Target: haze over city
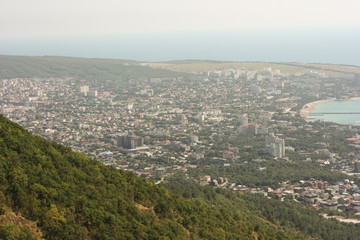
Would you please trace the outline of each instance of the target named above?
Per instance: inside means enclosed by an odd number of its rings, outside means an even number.
[[[86,0],[0,0],[0,239],[195,239],[360,240],[360,2],[356,0],[309,0],[297,1],[275,0],[172,0]]]
[[[204,59],[228,61],[270,61],[283,62],[287,61],[333,63],[360,65],[359,53],[360,31],[358,9],[360,9],[360,2],[353,0],[341,1],[337,0],[327,1],[303,1],[293,2],[281,0],[273,1],[258,0],[254,1],[235,1],[231,0],[221,1],[171,1],[157,0],[149,2],[141,0],[131,1],[115,1],[111,0],[101,1],[50,1],[39,0],[33,1],[15,0],[0,3],[0,27],[2,31],[0,38],[0,54],[19,55],[53,55],[86,57],[132,59],[146,61],[160,61],[184,59]]]

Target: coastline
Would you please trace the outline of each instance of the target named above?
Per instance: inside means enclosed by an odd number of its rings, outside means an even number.
[[[320,100],[308,103],[304,105],[300,111],[300,116],[306,120],[307,120],[307,118],[313,110],[314,110],[315,106],[321,103],[325,103],[334,101],[334,99],[329,99],[325,100]]]
[[[307,118],[314,109],[316,105],[323,103],[332,102],[337,100],[335,99],[327,99],[325,100],[320,100],[308,103],[304,105],[300,111],[300,116],[305,119],[304,120],[308,121]],[[343,101],[356,101],[360,100],[360,97],[354,97],[347,99],[343,99]]]

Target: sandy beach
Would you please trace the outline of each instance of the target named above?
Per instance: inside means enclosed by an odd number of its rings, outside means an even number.
[[[312,102],[304,105],[300,111],[300,116],[304,118],[306,121],[306,119],[310,114],[313,109],[314,109],[317,104],[329,102],[335,101],[332,99],[328,99],[326,100],[321,100]]]
[[[321,100],[312,102],[304,105],[300,111],[300,116],[304,118],[306,121],[306,119],[310,114],[313,110],[317,104],[329,102],[336,101],[336,99],[328,99],[326,100]],[[360,97],[352,97],[354,98],[344,99],[344,101],[350,100],[355,101],[360,100]]]

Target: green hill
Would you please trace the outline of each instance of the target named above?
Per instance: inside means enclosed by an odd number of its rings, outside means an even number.
[[[0,224],[0,239],[37,239],[41,231],[44,239],[257,239],[302,239],[290,231],[284,231],[276,226],[269,224],[249,211],[245,206],[240,205],[233,209],[222,208],[208,203],[202,199],[187,199],[173,194],[165,188],[140,178],[129,172],[120,171],[110,167],[105,166],[81,153],[71,151],[71,149],[32,135],[18,125],[0,116]],[[9,221],[11,215],[15,218],[24,220]],[[28,220],[28,224],[20,224]],[[37,228],[32,227],[36,222]]]
[[[143,63],[131,60],[108,59],[90,58],[67,57],[51,56],[20,56],[0,55],[0,79],[15,78],[44,77],[72,77],[83,78],[91,80],[120,80],[145,77],[149,78],[154,77],[171,77],[188,76],[194,73],[213,70],[235,68],[246,68],[250,70],[261,70],[269,67],[280,70],[284,73],[290,73],[305,72],[310,70],[323,72],[331,76],[352,76],[360,73],[360,67],[356,66],[325,64],[282,63],[260,62],[236,62],[206,61],[188,60],[180,61],[158,62],[149,62]]]
[[[305,235],[311,239],[338,240],[359,240],[360,232],[359,224],[342,223],[334,219],[326,219],[314,208],[310,206],[295,202],[291,200],[281,201],[267,198],[258,194],[252,194],[245,192],[236,192],[226,189],[207,187],[202,187],[191,182],[182,180],[175,177],[165,185],[172,192],[189,199],[201,199],[205,202],[220,209],[225,215],[228,210],[236,212],[245,207],[249,213],[247,214],[248,219],[259,232],[264,231],[264,223],[274,227],[285,232],[295,232],[301,235]],[[263,224],[253,222],[248,218],[261,217]],[[272,238],[269,239],[280,239],[276,237]],[[247,211],[240,210],[244,213]],[[268,231],[263,234],[267,235]],[[294,239],[293,235],[290,239]]]
[[[0,116],[0,239],[208,239],[357,239],[360,235],[360,230],[357,225],[341,223],[335,220],[327,220],[320,216],[315,209],[292,201],[282,202],[247,193],[235,193],[229,190],[198,186],[194,183],[175,178],[163,187],[129,173],[106,166],[66,147],[33,135],[18,125]]]
[[[44,56],[40,57],[24,56],[14,56],[0,55],[0,79],[13,78],[44,77],[74,77],[83,78],[91,80],[120,80],[132,78],[147,77],[175,77],[189,75],[189,74],[162,69],[143,66],[139,63],[135,61],[129,60],[103,59],[80,58],[70,57],[66,57]]]

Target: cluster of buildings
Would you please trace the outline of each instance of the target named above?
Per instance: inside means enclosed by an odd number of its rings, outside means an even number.
[[[336,210],[355,213],[360,213],[360,191],[357,185],[352,182],[348,180],[343,181],[339,181],[334,185],[329,185],[327,181],[317,180],[319,181],[302,181],[301,186],[286,185],[282,188],[277,190],[269,190],[268,193],[275,193],[276,197],[280,199],[287,195],[296,200],[300,201],[318,208],[319,207],[327,208],[331,210]]]
[[[86,97],[86,96],[90,97],[95,98],[99,95],[98,94],[97,90],[90,90],[89,86],[85,85],[83,86],[79,86],[79,87],[78,91],[80,95]],[[86,82],[86,80],[82,80],[85,82]]]
[[[70,146],[108,165],[131,171],[140,176],[160,180],[177,171],[184,171],[213,164],[227,165],[236,164],[259,152],[265,152],[270,156],[288,161],[293,160],[285,156],[285,138],[287,142],[287,151],[293,151],[305,160],[317,161],[321,164],[332,164],[337,171],[353,171],[353,164],[345,164],[350,159],[339,159],[326,149],[328,136],[323,137],[324,145],[316,145],[313,153],[291,147],[297,140],[288,138],[286,134],[300,131],[311,136],[317,133],[311,124],[300,125],[290,119],[296,117],[301,106],[313,100],[336,96],[338,89],[342,89],[344,97],[354,97],[360,89],[343,83],[338,87],[336,80],[314,72],[287,74],[268,68],[257,70],[239,69],[219,69],[185,77],[165,78],[153,78],[149,77],[107,80],[102,81],[79,79],[75,77],[55,78],[17,78],[0,80],[0,113],[36,134],[57,142]],[[217,178],[210,181],[215,187],[228,185],[235,189],[245,189],[240,183],[230,183],[231,179]],[[246,140],[261,142],[261,147],[255,146]],[[313,159],[315,154],[328,157],[326,159]],[[230,144],[240,139],[244,140],[242,145]],[[359,146],[359,142],[349,138],[353,146]],[[355,126],[351,131],[356,133],[357,129]],[[355,151],[351,156],[357,156]],[[360,171],[358,166],[355,171]]]
[[[227,185],[228,184],[228,180],[225,178],[221,177],[215,178],[211,178],[211,176],[207,176],[209,175],[202,177],[200,180],[200,184],[203,185],[208,185],[216,187],[223,187]]]
[[[223,188],[227,188],[236,191],[248,191],[259,194],[282,201],[286,199],[304,203],[305,204],[310,205],[316,208],[326,208],[330,210],[336,210],[342,212],[348,212],[358,214],[360,214],[360,188],[352,181],[346,180],[337,182],[333,185],[329,185],[327,181],[319,180],[301,181],[297,184],[290,184],[285,181],[280,188],[274,189],[269,187],[259,188],[251,188],[228,181],[228,179],[220,177],[218,178],[211,178],[211,176],[204,176],[199,179],[199,183],[202,185],[206,185]]]

